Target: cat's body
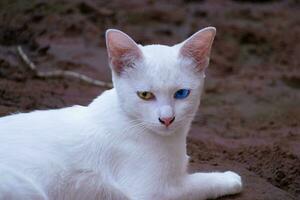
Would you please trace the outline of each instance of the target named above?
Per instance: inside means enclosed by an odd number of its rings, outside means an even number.
[[[241,181],[239,176],[233,172],[219,173],[199,173],[188,175],[187,170],[188,158],[186,154],[186,138],[191,122],[200,102],[200,96],[203,85],[204,73],[196,70],[185,68],[192,63],[184,59],[169,59],[175,56],[178,57],[178,51],[183,48],[182,45],[171,47],[157,45],[142,47],[133,46],[132,41],[127,36],[120,32],[112,30],[111,35],[107,35],[110,60],[113,71],[114,88],[105,92],[97,98],[87,107],[77,106],[55,110],[43,111],[37,111],[26,114],[19,114],[0,118],[0,199],[63,199],[67,200],[94,199],[120,200],[124,199],[137,200],[149,200],[153,199],[172,200],[178,199],[193,200],[212,198],[241,191]],[[131,47],[142,50],[135,56],[143,54],[143,62],[135,62],[133,66],[128,64],[128,55],[122,60],[117,59],[124,56],[124,49],[132,54]],[[173,92],[181,88],[191,88],[191,93],[187,100],[173,100]],[[155,99],[144,101],[136,97],[136,91],[149,91],[155,93]],[[115,55],[114,43],[131,48],[120,48],[117,52],[121,55]],[[172,121],[167,121],[167,117],[176,115]],[[139,71],[141,65],[149,66]],[[176,65],[181,69],[173,72]],[[127,65],[131,67],[125,70],[122,68]]]

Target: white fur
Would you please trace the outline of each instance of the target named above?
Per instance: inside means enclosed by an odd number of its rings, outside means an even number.
[[[168,200],[182,199],[189,200],[207,199],[240,192],[242,186],[240,177],[232,172],[218,173],[203,173],[187,174],[188,157],[186,153],[186,138],[192,120],[200,103],[200,97],[204,80],[204,72],[196,72],[193,68],[195,64],[188,59],[180,57],[179,52],[182,44],[171,47],[161,45],[139,46],[144,58],[135,63],[134,68],[127,68],[121,76],[113,72],[114,89],[108,90],[102,94],[86,107],[78,106],[54,110],[36,111],[25,114],[18,114],[0,118],[0,199],[70,199],[145,200],[159,199]],[[176,91],[183,88],[188,88],[192,90],[188,99],[176,100],[172,97]],[[143,101],[136,95],[136,91],[152,91],[157,98],[152,101]],[[158,121],[158,117],[167,117],[176,115],[175,121],[167,128]]]

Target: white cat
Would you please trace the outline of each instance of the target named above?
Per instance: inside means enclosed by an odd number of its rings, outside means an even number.
[[[239,193],[242,188],[241,177],[233,172],[198,173],[192,174],[187,173],[188,156],[186,154],[186,137],[200,102],[200,97],[205,77],[204,72],[209,62],[209,56],[215,33],[215,28],[209,27],[199,31],[185,41],[174,46],[154,45],[144,46],[138,45],[126,34],[117,30],[108,30],[105,34],[113,80],[114,88],[105,92],[98,97],[88,106],[75,106],[61,109],[44,111],[36,111],[25,114],[18,114],[0,118],[0,200],[28,199],[83,200],[155,200],[197,200],[218,197],[224,195]]]

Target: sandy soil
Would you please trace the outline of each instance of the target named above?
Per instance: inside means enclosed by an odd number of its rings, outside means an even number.
[[[300,58],[300,5],[298,0],[281,1],[277,0],[252,1],[242,0],[229,1],[214,0],[210,1],[176,0],[171,3],[165,0],[157,2],[152,0],[123,2],[118,0],[95,2],[86,0],[66,1],[12,0],[2,0],[0,4],[0,115],[42,109],[58,108],[76,104],[86,105],[94,98],[102,92],[103,88],[93,86],[71,79],[39,79],[27,70],[16,53],[16,45],[22,45],[26,52],[42,71],[57,69],[73,70],[101,80],[110,81],[110,72],[107,64],[104,40],[104,30],[113,27],[125,31],[142,44],[153,43],[173,44],[184,39],[199,29],[211,25],[216,26],[218,31],[212,54],[212,61],[208,71],[204,97],[188,139],[188,152],[191,157],[191,171],[235,170],[243,177],[245,188],[242,194],[220,199],[251,200],[291,200],[300,198]]]

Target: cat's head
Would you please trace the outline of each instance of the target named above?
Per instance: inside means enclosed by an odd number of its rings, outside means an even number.
[[[209,58],[212,44],[215,36],[216,30],[212,27],[208,27],[197,32],[182,43],[173,46],[157,45],[150,45],[144,46],[136,44],[129,36],[122,32],[117,30],[111,29],[106,32],[106,41],[109,58],[109,63],[112,70],[113,78],[113,84],[116,89],[121,107],[135,123],[162,135],[171,135],[176,129],[189,125],[196,112],[200,102],[200,98],[205,76],[204,72],[209,63]]]

